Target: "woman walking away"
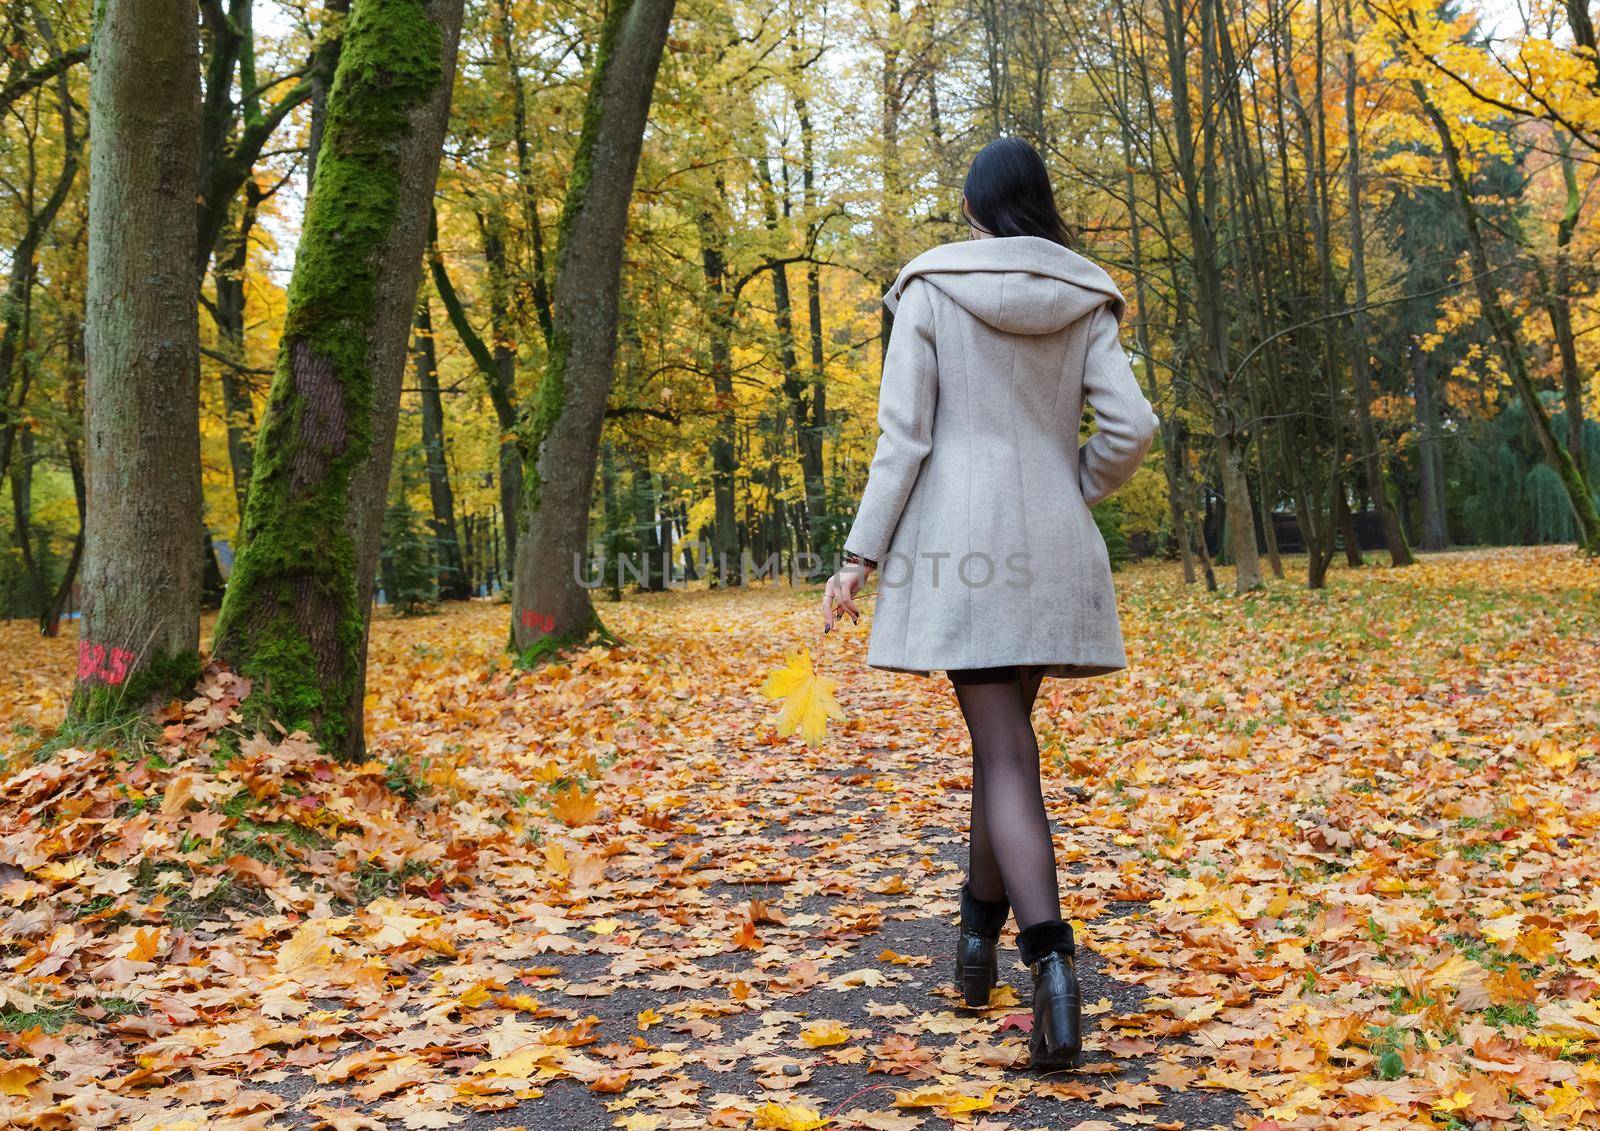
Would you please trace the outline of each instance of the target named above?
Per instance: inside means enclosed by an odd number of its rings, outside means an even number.
[[[1008,138],[989,143],[974,159],[964,185],[963,208],[973,239],[934,248],[909,262],[883,300],[895,317],[881,381],[877,448],[840,570],[826,583],[824,631],[832,629],[837,611],[857,620],[856,596],[872,570],[879,569],[879,595],[866,659],[873,668],[920,673],[947,672],[969,731],[973,754],[969,876],[962,890],[955,978],[968,1005],[986,1005],[997,975],[996,942],[1009,912],[1017,916],[1019,950],[1033,977],[1031,1065],[1049,1069],[1074,1065],[1082,1044],[1081,1002],[1071,928],[1061,917],[1053,843],[1041,789],[1038,746],[1030,715],[1042,678],[1101,675],[1126,666],[1107,551],[1089,510],[1130,478],[1151,444],[1158,422],[1139,388],[1117,337],[1125,302],[1107,273],[1070,249],[1042,158],[1023,140]],[[1081,447],[1077,439],[1085,401],[1099,428]]]

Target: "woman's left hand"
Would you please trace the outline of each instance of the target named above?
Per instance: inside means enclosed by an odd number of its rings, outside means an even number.
[[[823,600],[823,620],[825,633],[831,631],[835,623],[835,610],[842,612],[854,622],[858,622],[860,614],[854,602],[854,598],[864,585],[869,567],[854,563],[847,563],[826,582]]]

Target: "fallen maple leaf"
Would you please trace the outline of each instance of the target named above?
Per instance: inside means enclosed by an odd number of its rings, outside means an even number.
[[[849,1041],[851,1034],[849,1027],[835,1018],[811,1023],[803,1028],[800,1037],[802,1043],[813,1048],[817,1048],[843,1044]]]
[[[801,1103],[789,1104],[766,1103],[756,1110],[752,1127],[775,1131],[814,1131],[827,1125],[829,1120],[817,1111]]]
[[[978,1095],[970,1095],[955,1089],[940,1087],[931,1087],[910,1091],[897,1091],[894,1096],[893,1106],[905,1108],[935,1108],[946,1117],[957,1119],[975,1111],[986,1110],[992,1106],[1000,1088],[996,1084]]]
[[[808,649],[803,648],[789,656],[785,666],[769,674],[760,691],[768,699],[783,700],[777,723],[778,735],[787,737],[798,729],[807,745],[813,747],[819,746],[825,736],[827,719],[843,720],[847,717],[833,695],[838,681],[816,674]]]
[[[164,932],[158,928],[150,929],[136,928],[133,937],[133,944],[127,956],[128,960],[134,962],[149,962],[155,959],[160,950]]]
[[[559,792],[550,806],[550,814],[568,826],[579,826],[593,822],[599,813],[599,802],[593,791],[585,792],[576,783]]]
[[[29,1087],[42,1076],[41,1070],[32,1063],[20,1063],[14,1062],[0,1072],[0,1095],[8,1095],[18,1097],[28,1097]]]

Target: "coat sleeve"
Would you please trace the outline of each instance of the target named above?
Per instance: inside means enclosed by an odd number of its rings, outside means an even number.
[[[1093,507],[1131,479],[1152,444],[1159,421],[1139,387],[1118,337],[1118,319],[1109,306],[1101,306],[1091,317],[1084,377],[1085,402],[1093,409],[1098,430],[1080,448],[1078,469],[1080,489],[1086,503]]]
[[[894,320],[880,384],[878,419],[880,434],[856,517],[844,549],[881,563],[887,553],[896,527],[931,445],[937,394],[937,367],[934,343],[933,311],[927,282],[913,279],[904,292]]]

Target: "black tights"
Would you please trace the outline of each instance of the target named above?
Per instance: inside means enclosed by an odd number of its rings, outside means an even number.
[[[968,884],[973,895],[985,901],[1009,900],[1019,929],[1061,916],[1053,840],[1042,794],[1037,740],[1031,724],[1031,711],[1043,677],[1038,669],[1012,668],[957,671],[949,673],[972,740],[973,757]]]

